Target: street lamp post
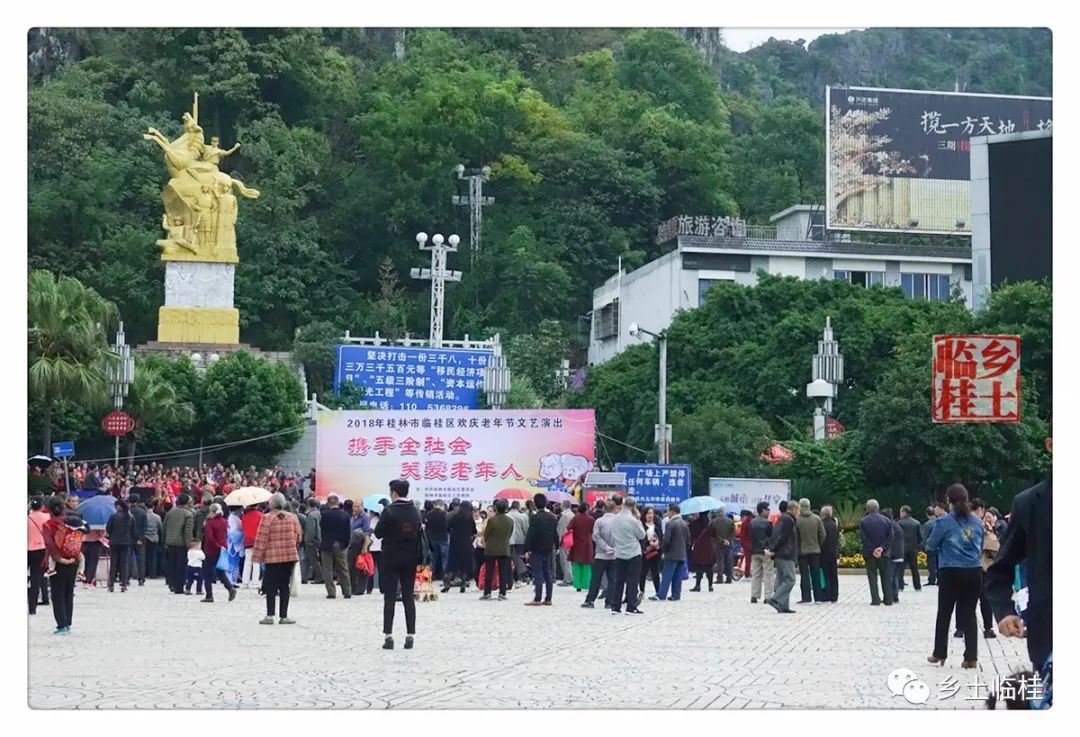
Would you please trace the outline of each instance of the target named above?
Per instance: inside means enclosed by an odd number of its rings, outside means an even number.
[[[502,353],[498,336],[495,337],[494,352],[484,369],[483,382],[483,389],[491,408],[496,410],[502,409],[508,400],[511,386],[511,373],[505,357]]]
[[[115,410],[121,410],[125,399],[134,380],[134,360],[130,352],[130,346],[126,342],[122,320],[119,324],[113,351],[118,357],[118,361],[110,368],[108,376]],[[119,451],[120,437],[116,435],[114,447],[114,470],[119,467]]]
[[[844,361],[837,342],[834,338],[831,326],[831,318],[827,316],[822,340],[818,340],[818,350],[812,359],[812,380],[807,386],[807,396],[815,400],[817,405],[814,415],[814,436],[816,440],[824,440],[827,436],[826,425],[827,418],[833,413],[833,402],[837,394],[838,388],[844,378]]]
[[[490,167],[486,166],[479,169],[467,169],[462,163],[453,169],[459,179],[468,180],[469,184],[469,195],[465,197],[452,195],[452,205],[469,207],[470,217],[470,263],[475,265],[481,248],[481,235],[483,207],[494,203],[494,198],[483,196],[483,183],[488,181],[491,171]]]
[[[436,234],[431,238],[432,246],[427,246],[428,234],[421,232],[416,237],[420,250],[432,251],[431,269],[412,268],[410,272],[412,278],[432,281],[430,325],[429,339],[432,347],[436,348],[441,347],[443,334],[445,281],[461,281],[462,271],[446,270],[446,253],[456,252],[460,238],[455,234],[444,240],[442,234]]]
[[[666,423],[667,364],[667,339],[666,330],[655,333],[640,327],[637,323],[631,323],[628,331],[631,337],[636,337],[640,334],[645,334],[657,339],[659,346],[659,395],[658,399],[659,413],[659,422],[656,427],[655,438],[658,445],[658,463],[665,464],[669,462],[670,456],[671,426]]]

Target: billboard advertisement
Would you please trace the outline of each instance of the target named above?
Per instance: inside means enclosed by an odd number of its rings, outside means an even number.
[[[324,498],[331,494],[354,501],[375,493],[386,493],[390,481],[400,477],[410,481],[410,497],[419,501],[456,498],[476,503],[490,503],[499,491],[510,490],[525,498],[560,480],[568,487],[594,466],[594,410],[583,410],[491,410],[323,411],[317,417],[316,466],[316,497]]]
[[[364,389],[366,406],[380,410],[473,409],[478,406],[484,370],[493,352],[489,350],[387,346],[338,345],[335,370],[334,391],[338,392],[342,382],[351,382]]]
[[[951,234],[971,233],[970,176],[970,138],[1035,130],[1052,130],[1052,98],[1045,98],[850,87],[827,87],[826,96],[827,227],[832,229]]]
[[[773,514],[778,513],[777,504],[783,500],[789,500],[791,496],[791,480],[781,479],[717,478],[709,478],[709,495],[725,504],[725,513],[733,513],[737,516],[741,510],[746,509],[756,513],[756,506],[761,500],[769,503]]]
[[[1021,386],[1020,377],[1021,339],[1015,335],[935,335],[933,341],[932,421],[936,423],[1014,423],[1020,421]]]
[[[615,471],[625,473],[627,493],[636,499],[639,509],[650,505],[661,511],[665,510],[669,504],[682,502],[691,496],[691,466],[687,464],[636,464],[620,463],[615,466]]]

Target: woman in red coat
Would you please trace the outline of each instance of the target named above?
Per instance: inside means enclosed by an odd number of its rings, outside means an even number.
[[[741,520],[739,526],[738,534],[743,562],[745,577],[750,578],[751,562],[752,558],[751,553],[750,522],[753,517],[752,513],[744,509],[741,513]]]
[[[580,504],[577,511],[568,524],[567,531],[573,534],[573,545],[570,550],[568,557],[572,565],[573,583],[576,591],[589,590],[591,582],[592,563],[594,555],[594,548],[592,538],[595,520],[588,512],[588,505]]]
[[[707,515],[695,514],[689,526],[690,537],[692,542],[691,557],[691,567],[696,576],[695,585],[690,591],[695,592],[700,591],[702,575],[707,576],[709,591],[713,590],[712,572],[716,557],[714,540],[716,535],[715,528],[710,525]]]

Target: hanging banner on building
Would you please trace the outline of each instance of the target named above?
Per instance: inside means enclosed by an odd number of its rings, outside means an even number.
[[[836,229],[962,234],[971,232],[970,181],[970,138],[1037,130],[1052,131],[1052,98],[952,93],[854,87],[826,87],[826,113],[827,228]]]
[[[932,418],[934,423],[963,423],[986,422],[1011,423],[1020,421],[1020,337],[1013,335],[934,335],[932,402]]]
[[[498,492],[512,489],[532,494],[559,483],[569,487],[594,466],[594,410],[582,410],[503,410],[329,411],[318,414],[316,460],[316,497],[323,498],[331,494],[357,501],[370,494],[387,492],[389,481],[400,477],[410,481],[410,497],[418,500],[457,499],[489,504]]]
[[[384,346],[338,345],[334,387],[336,393],[343,382],[351,382],[364,389],[366,406],[381,410],[473,409],[478,406],[484,370],[493,352],[489,350]]]
[[[789,500],[791,496],[791,481],[784,479],[720,478],[709,478],[709,495],[726,505],[724,512],[738,515],[744,508],[756,513],[757,504],[763,500],[769,503],[773,514],[778,512],[777,506],[781,500]]]
[[[640,509],[651,505],[662,513],[669,504],[682,502],[691,496],[691,466],[687,464],[629,464],[621,463],[615,465],[615,471],[626,473],[626,486],[628,494],[634,497]]]

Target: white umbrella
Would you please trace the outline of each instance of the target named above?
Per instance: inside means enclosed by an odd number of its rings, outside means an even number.
[[[246,507],[266,502],[271,498],[271,492],[260,487],[242,487],[235,490],[225,497],[225,504],[229,506]]]

